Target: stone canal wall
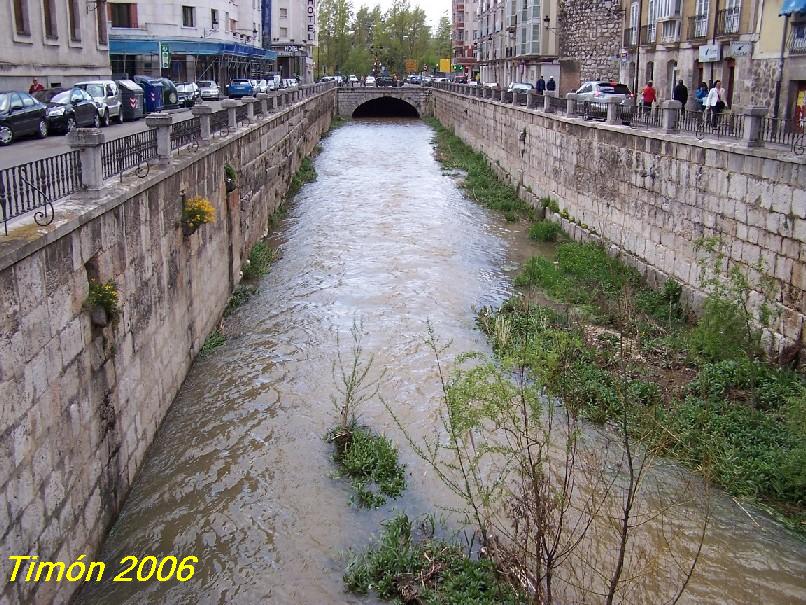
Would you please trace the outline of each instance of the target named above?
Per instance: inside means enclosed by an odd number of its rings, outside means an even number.
[[[211,146],[176,154],[167,168],[155,169],[143,180],[130,176],[121,184],[107,185],[97,200],[77,198],[64,205],[75,214],[46,235],[27,243],[0,249],[0,480],[0,552],[3,556],[1,603],[65,603],[78,584],[69,582],[9,583],[11,555],[37,555],[40,560],[71,561],[83,554],[91,561],[127,493],[152,439],[203,343],[220,319],[249,248],[265,234],[268,217],[283,200],[292,176],[329,127],[337,106],[335,89],[312,96],[224,137],[214,137]],[[106,327],[94,325],[85,307],[90,279],[116,282],[120,298],[120,320]],[[180,227],[183,195],[209,198],[218,218],[189,236]],[[239,172],[239,189],[227,195],[223,176],[226,162]]]
[[[784,150],[742,148],[741,144],[706,140],[603,124],[463,95],[445,90],[435,90],[435,116],[476,150],[482,152],[501,175],[520,188],[523,196],[534,203],[541,196],[552,196],[578,224],[563,223],[575,238],[589,238],[592,232],[577,225],[586,225],[651,278],[671,276],[682,284],[695,304],[703,300],[695,244],[705,236],[722,236],[728,261],[746,269],[758,280],[752,268],[763,262],[765,274],[775,277],[778,319],[766,336],[768,345],[774,352],[798,342],[803,347],[806,300],[806,160]],[[757,309],[763,299],[757,292],[752,302]]]

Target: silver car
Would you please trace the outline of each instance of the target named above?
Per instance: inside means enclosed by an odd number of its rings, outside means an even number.
[[[507,92],[512,92],[527,93],[534,90],[534,86],[530,83],[518,82],[511,82],[507,88]]]
[[[202,100],[213,100],[217,101],[220,100],[221,94],[218,85],[213,81],[198,81],[197,84],[200,94]]]
[[[622,102],[629,100],[631,101],[633,96],[627,85],[608,81],[589,81],[583,83],[576,92],[577,97],[577,101],[583,101],[601,103],[606,103],[609,99],[614,98]]]
[[[99,117],[100,121],[103,126],[108,126],[113,118],[117,123],[122,123],[123,117],[121,109],[122,103],[122,94],[116,82],[112,80],[94,80],[76,83],[75,86],[84,90],[92,97],[98,109]]]

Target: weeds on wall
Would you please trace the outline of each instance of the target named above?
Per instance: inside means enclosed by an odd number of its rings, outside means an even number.
[[[315,182],[318,177],[312,160],[311,158],[307,157],[302,160],[300,167],[296,173],[292,178],[286,195],[286,199],[290,199],[297,195],[304,185],[310,183]]]
[[[257,242],[252,248],[243,269],[243,277],[247,280],[256,280],[266,275],[269,271],[271,266],[278,258],[278,253],[276,249],[272,248],[265,242]]]
[[[92,313],[94,309],[100,309],[105,316],[102,320],[94,322],[105,325],[107,321],[117,321],[119,314],[119,293],[116,283],[112,280],[105,283],[100,283],[91,279],[89,283],[88,296],[84,304]]]
[[[206,339],[200,351],[200,357],[206,357],[212,354],[216,350],[221,347],[226,343],[226,338],[220,329],[216,329]]]
[[[182,211],[182,226],[189,232],[194,232],[202,225],[215,222],[216,216],[215,208],[209,200],[200,196],[196,196],[191,198],[183,200]]]

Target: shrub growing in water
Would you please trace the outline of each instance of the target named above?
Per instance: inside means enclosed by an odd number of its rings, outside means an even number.
[[[534,240],[544,242],[555,242],[561,234],[563,234],[562,228],[556,223],[544,219],[533,224],[529,232],[529,237]]]

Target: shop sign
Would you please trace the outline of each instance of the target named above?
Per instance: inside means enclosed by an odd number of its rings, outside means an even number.
[[[713,44],[709,45],[703,45],[699,47],[699,61],[702,63],[713,62],[717,62],[721,60],[721,46],[717,44]]]
[[[308,41],[313,43],[316,39],[316,0],[307,0],[307,31]]]

